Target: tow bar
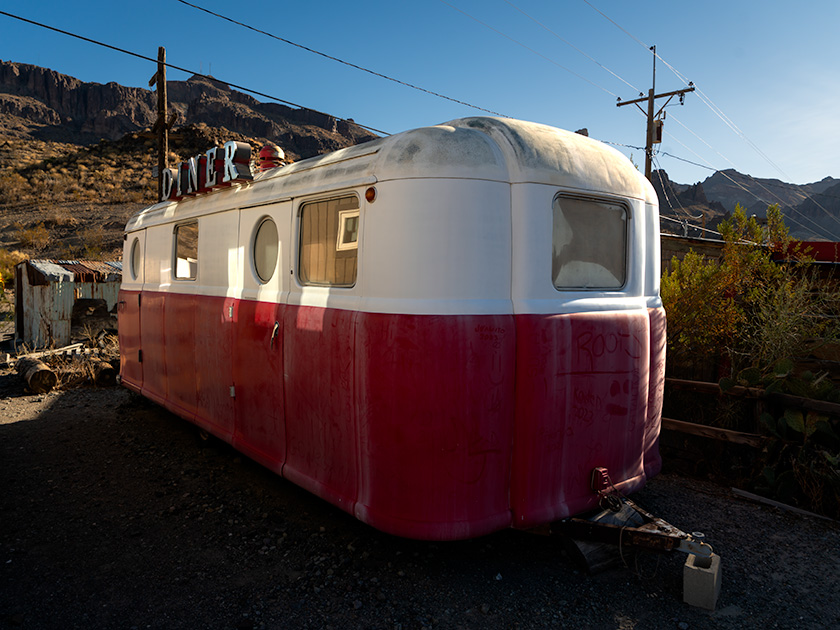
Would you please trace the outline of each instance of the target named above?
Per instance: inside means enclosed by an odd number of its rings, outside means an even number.
[[[687,554],[683,575],[684,602],[713,611],[720,589],[720,557],[715,554],[700,532],[687,533],[658,517],[654,516],[633,501],[619,494],[610,481],[606,469],[596,468],[592,475],[592,488],[600,497],[600,511],[584,518],[570,517],[551,524],[551,533],[565,536],[572,543],[566,547],[591,574],[615,563],[615,553],[604,553],[605,545],[616,546],[622,558],[625,548],[642,549],[661,553],[677,551]]]

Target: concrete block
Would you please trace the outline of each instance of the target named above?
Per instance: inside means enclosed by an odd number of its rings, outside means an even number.
[[[720,557],[713,553],[710,558],[689,554],[684,565],[683,578],[684,602],[693,606],[714,611],[721,586],[721,566]]]

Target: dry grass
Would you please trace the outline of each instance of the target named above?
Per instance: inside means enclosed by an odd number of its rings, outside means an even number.
[[[42,221],[34,225],[27,227],[19,223],[15,224],[17,231],[17,237],[22,247],[40,250],[44,249],[50,243],[50,234]]]
[[[10,251],[0,248],[0,287],[10,284],[13,280],[14,276],[14,266],[27,259],[27,255],[17,250]]]

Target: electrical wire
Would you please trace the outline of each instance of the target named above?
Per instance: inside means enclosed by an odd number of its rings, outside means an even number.
[[[219,81],[233,88],[282,103],[290,106],[310,111],[346,122],[350,122],[375,133],[386,135],[391,135],[381,130],[346,119],[341,118],[276,97],[265,93],[214,77],[200,73],[166,62],[164,66],[189,74],[214,81]],[[0,14],[15,19],[49,30],[125,54],[129,55],[142,60],[159,63],[157,59],[67,31],[0,10]]]
[[[583,0],[584,2],[597,12],[638,43],[644,48],[649,50],[651,48],[609,17],[599,9],[593,5],[587,0]]]
[[[180,3],[218,18],[263,35],[347,66],[396,83],[427,94],[497,116],[509,118],[509,116],[457,99],[439,93],[389,76],[314,49],[294,42],[221,14],[184,0],[176,0]]]
[[[534,22],[548,32],[578,52],[629,87],[638,92],[640,90],[613,71],[573,44],[540,21],[535,18],[526,12],[509,0],[502,0],[507,4]]]
[[[791,212],[795,212],[803,218],[813,224],[817,229],[817,233],[824,232],[837,239],[836,235],[826,227],[821,225],[806,215],[796,207],[791,205],[749,174],[745,175],[777,202],[780,206],[788,208]],[[707,142],[697,134],[677,119],[677,117],[671,116],[677,123],[714,151],[735,169],[734,163],[716,150]],[[746,191],[760,201],[769,205],[768,201],[760,197],[753,192],[738,184],[741,189]],[[840,220],[829,212],[820,206],[825,214],[834,221],[840,225]],[[722,174],[734,183],[734,180],[722,171],[717,170]],[[689,148],[672,135],[670,137],[687,148]],[[808,192],[804,191],[807,198],[812,198]],[[805,226],[794,220],[798,224],[806,230]]]
[[[663,215],[660,215],[660,220],[664,220],[669,221],[680,224],[682,226],[687,226],[691,228],[704,232],[715,234],[722,237],[722,235],[717,231],[692,224],[684,220],[681,220]]]
[[[694,83],[695,92],[703,103],[728,127],[743,140],[760,156],[786,179],[791,180],[790,176],[783,170],[758,147],[700,88]],[[679,71],[658,53],[593,5],[587,0],[582,0],[588,5],[644,48],[653,52],[654,56],[670,69],[686,86],[690,84],[686,76]],[[839,224],[840,220],[824,207],[805,190],[806,197],[814,203],[827,216]],[[799,212],[801,216],[813,222],[809,217]],[[821,228],[836,238],[828,229]],[[748,176],[760,186],[764,187],[753,178]],[[797,209],[787,206],[796,211]]]
[[[618,99],[617,95],[606,88],[577,73],[556,61],[497,29],[482,21],[472,15],[444,0],[439,1],[481,25],[493,31],[499,35],[536,55],[582,80]]]
[[[671,220],[683,224],[684,233],[687,237],[689,227],[696,229],[702,232],[708,232],[722,236],[718,231],[708,229],[704,227],[697,226],[689,222],[689,219],[696,221],[703,218],[702,212],[700,217],[692,217],[682,205],[677,196],[675,195],[674,200],[678,203],[679,209],[688,217],[681,221],[660,215],[660,219]],[[667,188],[662,177],[663,170],[658,161],[654,158],[654,163],[657,167],[656,172],[660,182],[660,185],[669,207],[671,210],[675,210],[671,202],[667,192]]]
[[[709,168],[720,174],[741,190],[765,204],[770,205],[768,201],[760,197],[754,192],[750,190],[735,180],[724,171],[715,168],[709,165],[704,168]],[[823,226],[820,225],[805,215],[799,212],[802,217],[811,221],[817,229],[817,234],[826,233],[836,240],[839,240],[835,234]],[[786,218],[808,232],[814,232],[814,228],[809,228],[789,214]],[[681,145],[701,160],[705,161],[704,158],[695,152],[673,135],[668,136]],[[798,212],[796,208],[787,206],[790,210]]]

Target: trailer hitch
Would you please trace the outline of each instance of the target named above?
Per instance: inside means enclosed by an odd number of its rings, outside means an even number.
[[[698,532],[686,533],[646,511],[633,501],[620,494],[611,481],[608,469],[596,466],[591,472],[590,489],[598,495],[601,511],[586,518],[571,517],[551,524],[551,531],[579,541],[617,545],[621,551],[623,547],[635,547],[660,552],[679,551],[709,559],[713,554],[712,547],[703,541],[704,535]]]
[[[698,532],[686,533],[662,519],[654,516],[628,498],[614,494],[610,494],[614,499],[609,507],[587,518],[571,517],[551,524],[551,532],[564,535],[576,540],[614,545],[620,548],[633,547],[659,552],[679,551],[684,553],[707,558],[711,558],[713,551],[712,546],[703,541],[704,535]]]
[[[591,478],[591,488],[599,497],[600,511],[585,517],[571,517],[552,523],[549,532],[562,535],[568,553],[593,574],[616,564],[615,547],[626,567],[624,549],[641,549],[663,553],[677,551],[687,554],[683,574],[683,598],[686,603],[713,611],[720,591],[721,579],[720,557],[713,553],[712,547],[704,541],[704,534],[697,532],[688,533],[653,515],[633,501],[621,495],[612,483],[606,468],[595,468]]]

